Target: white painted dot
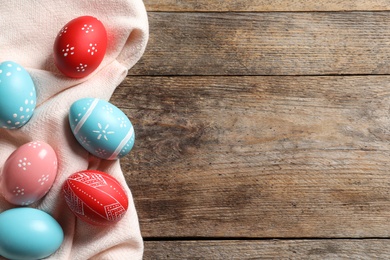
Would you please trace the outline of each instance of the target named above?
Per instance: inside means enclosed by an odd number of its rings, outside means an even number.
[[[21,106],[19,110],[22,112],[24,110],[23,106],[22,108]]]
[[[32,104],[34,104],[34,101],[32,100],[29,102]]]
[[[27,107],[26,112],[29,112],[31,110],[28,108]]]
[[[28,99],[26,99],[24,103],[27,105],[28,103]]]
[[[21,116],[20,119],[24,119],[25,116]]]
[[[16,112],[14,115],[13,113],[13,117],[16,118],[17,116]]]
[[[11,121],[9,120],[6,122],[9,124],[11,124]]]
[[[7,72],[6,75],[7,76],[11,76],[11,72]]]
[[[30,92],[30,96],[33,96],[33,92]],[[28,101],[27,102],[28,104]]]
[[[8,67],[12,67],[12,64],[7,64]]]
[[[17,71],[21,71],[21,68],[19,67],[17,67]]]
[[[15,123],[15,125],[19,125],[21,123],[19,121]]]
[[[0,70],[0,74],[4,71]]]

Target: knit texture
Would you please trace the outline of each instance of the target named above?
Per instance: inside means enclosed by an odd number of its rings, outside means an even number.
[[[94,157],[81,147],[71,132],[68,120],[69,109],[72,103],[81,98],[88,97],[100,98],[108,101],[116,88],[125,78],[129,69],[139,60],[145,49],[148,38],[148,23],[145,8],[142,0],[66,1],[51,1],[47,0],[33,1],[7,1],[1,1],[0,14],[0,62],[10,60],[22,65],[31,75],[37,91],[37,106],[32,117],[28,123],[19,129],[15,130],[0,129],[0,168],[10,154],[20,146],[31,141],[43,141],[51,145],[57,154],[59,166],[57,177],[51,189],[44,198],[29,206],[48,212],[61,224],[65,235],[64,241],[59,250],[47,259],[142,259],[143,245],[136,211],[130,189],[126,183],[119,161],[108,161]],[[121,183],[129,197],[129,208],[123,219],[114,225],[105,227],[93,226],[76,218],[67,206],[62,193],[62,186],[69,175],[85,169],[95,169],[109,173]],[[108,48],[104,59],[99,68],[86,78],[78,79],[67,78],[54,66],[53,45],[57,34],[66,23],[75,18],[88,15],[98,18],[105,25],[108,36]],[[0,212],[14,207],[0,195]]]

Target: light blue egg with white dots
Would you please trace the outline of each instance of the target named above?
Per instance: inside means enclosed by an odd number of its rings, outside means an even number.
[[[80,144],[88,151],[92,154],[102,159],[113,160],[121,158],[130,152],[134,145],[135,137],[134,129],[131,122],[124,112],[117,107],[107,101],[95,98],[84,98],[78,100],[71,105],[69,116],[70,127],[74,135]]]
[[[0,128],[13,129],[19,128],[26,124],[30,119],[36,106],[36,90],[32,79],[29,73],[20,65],[11,61],[5,61],[0,64]]]

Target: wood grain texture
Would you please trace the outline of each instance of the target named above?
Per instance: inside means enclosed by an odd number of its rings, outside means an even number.
[[[157,259],[239,259],[317,259],[321,260],[328,259],[387,259],[390,253],[389,239],[381,240],[374,239],[368,240],[349,240],[328,239],[324,240],[289,240],[243,241],[213,241],[147,241],[145,244],[144,260]]]
[[[374,10],[378,11],[383,10],[390,10],[390,5],[388,1],[384,0],[373,0],[369,1],[365,0],[344,0],[346,1],[334,0],[319,1],[313,0],[238,0],[240,1],[228,0],[223,1],[217,0],[145,0],[144,2],[148,11],[165,11],[169,12],[174,11],[205,12],[223,12],[230,11],[239,12],[247,11],[251,12],[290,11],[358,11],[363,10],[365,11]]]
[[[320,12],[298,13],[294,12],[270,13],[157,13],[150,12],[149,16],[151,37],[145,54],[138,64],[130,70],[130,74],[137,75],[316,75],[389,74],[390,70],[390,12],[348,12],[334,13]]]
[[[293,237],[390,237],[390,192],[389,161],[390,149],[390,76],[306,77],[274,76],[258,77],[128,77],[125,82],[118,88],[113,97],[113,102],[122,108],[134,122],[137,139],[135,147],[131,154],[122,160],[122,166],[134,196],[144,237],[270,237],[274,238]]]
[[[389,254],[390,218],[390,75],[390,12],[390,4],[384,0],[362,1],[265,0],[251,1],[145,0],[150,22],[150,40],[145,54],[113,96],[112,101],[127,113],[134,124],[137,138],[134,150],[121,161],[123,171],[133,194],[145,243],[145,259],[387,259]]]

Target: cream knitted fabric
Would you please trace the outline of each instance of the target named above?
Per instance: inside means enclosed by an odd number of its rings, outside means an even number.
[[[70,104],[83,97],[93,97],[109,100],[115,89],[125,78],[128,70],[139,60],[145,49],[148,38],[148,26],[147,15],[142,0],[60,1],[41,0],[37,1],[15,1],[7,0],[0,3],[0,62],[10,60],[22,65],[32,76],[37,92],[37,107],[30,121],[20,129],[14,130],[0,129],[0,168],[11,153],[21,145],[30,141],[44,141],[50,144],[57,153],[59,164],[59,171],[52,188],[44,198],[30,206],[46,211],[58,220],[64,231],[65,236],[62,247],[48,259],[142,259],[143,244],[136,212],[131,193],[126,183],[118,160],[114,161],[100,160],[88,154],[77,142],[70,130],[68,119]],[[75,218],[66,205],[61,189],[66,178],[73,173],[84,169],[96,169],[107,172],[117,178],[129,195],[129,208],[124,218],[115,225],[107,227],[92,226]],[[80,79],[71,79],[62,75],[54,65],[53,46],[56,35],[65,24],[76,17],[85,15],[95,16],[105,25],[108,36],[108,47],[105,58],[97,70],[86,78]],[[0,212],[15,207],[0,197]]]

